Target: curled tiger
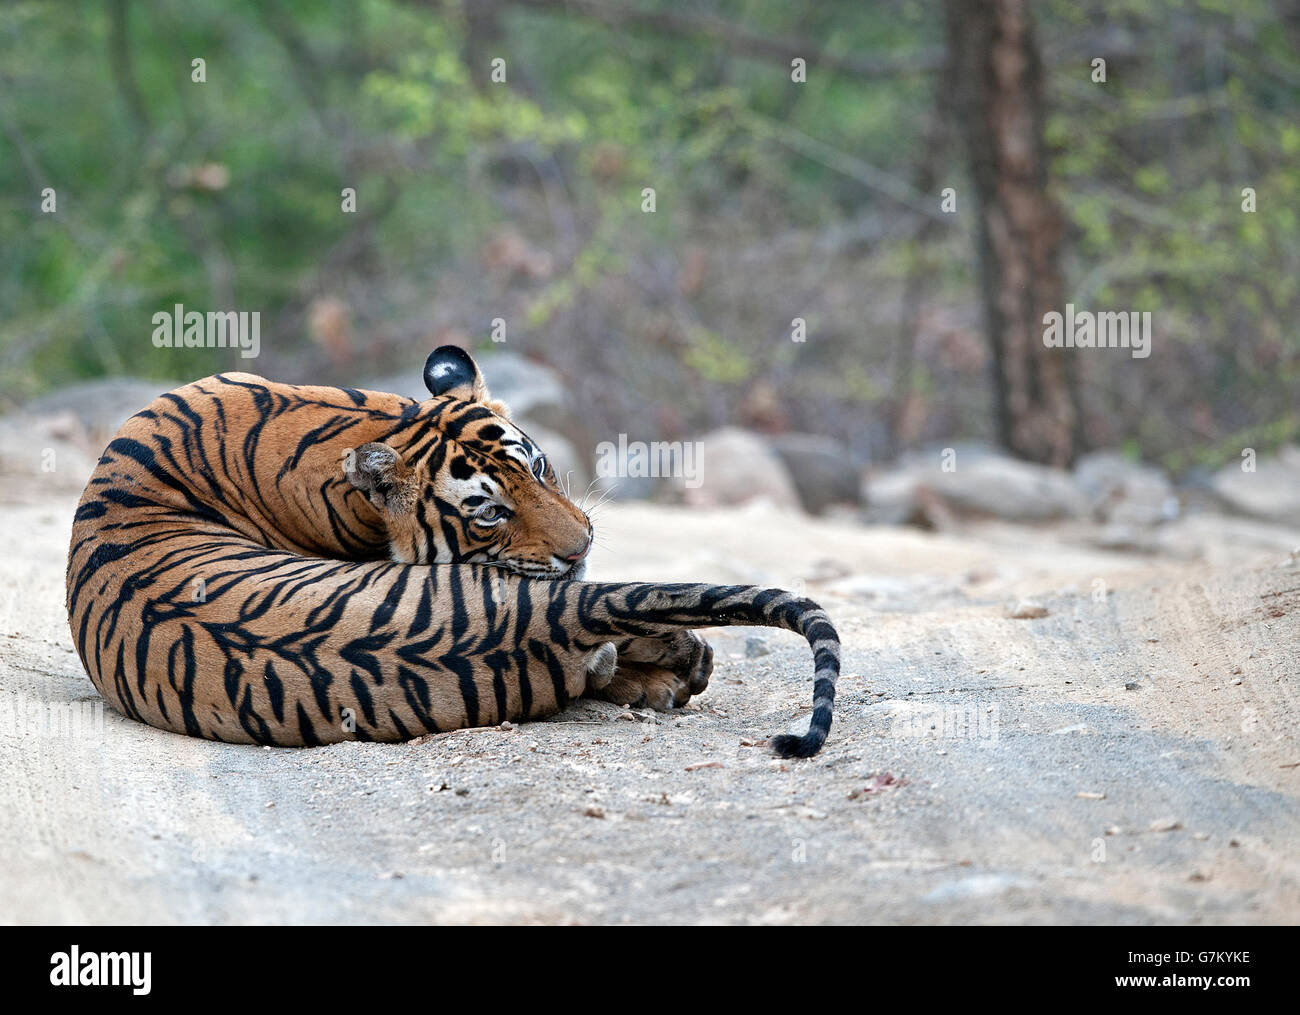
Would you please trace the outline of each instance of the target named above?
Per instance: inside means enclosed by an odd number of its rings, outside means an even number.
[[[165,730],[232,743],[307,747],[345,740],[400,741],[431,733],[546,717],[581,695],[663,710],[679,707],[707,688],[713,652],[693,629],[735,625],[769,626],[798,632],[810,642],[814,666],[813,710],[807,734],[775,736],[770,747],[782,757],[808,757],[821,750],[830,728],[839,657],[838,635],[820,606],[783,590],[731,585],[590,582],[583,579],[593,523],[568,495],[544,453],[491,395],[472,357],[449,345],[431,353],[424,369],[428,400],[346,388],[286,385],[241,372],[213,376],[166,393],[125,423],[103,453],[76,510],[67,567],[67,604],[73,640],[88,674],[105,699],[123,715]]]

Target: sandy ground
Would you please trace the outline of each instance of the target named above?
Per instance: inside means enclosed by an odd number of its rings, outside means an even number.
[[[0,920],[21,922],[242,923],[254,922],[1091,923],[1293,923],[1300,919],[1300,753],[1296,688],[1300,562],[1266,541],[1219,542],[1211,564],[1100,552],[1062,532],[986,526],[944,536],[795,517],[764,508],[695,512],[648,506],[602,507],[592,577],[798,584],[828,608],[844,640],[844,669],[830,742],[811,762],[776,762],[760,741],[807,718],[811,696],[809,651],[794,635],[750,628],[712,632],[718,662],[710,689],[683,711],[667,716],[583,701],[552,721],[443,735],[412,744],[280,750],[220,745],[159,732],[105,711],[72,650],[63,607],[63,565],[75,496],[67,493],[0,506],[0,771]],[[1009,619],[1007,607],[1029,596],[1049,610],[1039,619]],[[84,710],[81,729],[44,727],[68,706]]]

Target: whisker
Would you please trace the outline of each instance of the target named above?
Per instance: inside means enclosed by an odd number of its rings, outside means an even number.
[[[593,511],[612,498],[614,490],[617,489],[618,484],[615,484],[603,490],[600,498],[592,508]]]
[[[580,506],[580,507],[584,508],[593,486],[598,482],[601,477],[596,477],[589,482],[588,486],[584,492]]]

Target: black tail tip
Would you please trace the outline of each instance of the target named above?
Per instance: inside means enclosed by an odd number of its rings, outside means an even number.
[[[810,730],[807,734],[800,736],[784,734],[773,737],[770,741],[770,747],[777,756],[784,758],[810,758],[819,752],[825,741],[825,732],[818,730]]]

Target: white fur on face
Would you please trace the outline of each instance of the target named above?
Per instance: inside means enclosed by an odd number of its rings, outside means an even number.
[[[458,505],[462,504],[469,497],[484,497],[513,510],[515,505],[504,497],[502,487],[488,476],[477,474],[462,480],[444,476],[442,483],[442,494],[445,499]]]

